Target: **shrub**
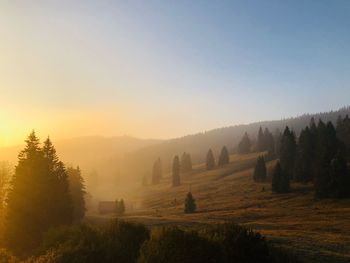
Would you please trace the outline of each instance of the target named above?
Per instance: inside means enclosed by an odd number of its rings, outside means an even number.
[[[198,232],[186,232],[175,227],[169,227],[156,230],[153,234],[151,239],[145,242],[141,249],[139,263],[147,263],[151,262],[164,263],[184,263],[221,262],[221,255],[219,246],[214,242],[212,242],[198,235]]]

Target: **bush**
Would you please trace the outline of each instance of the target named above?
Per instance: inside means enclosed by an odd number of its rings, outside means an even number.
[[[15,263],[19,262],[10,252],[4,249],[1,249],[0,247],[0,262],[3,263]]]
[[[199,236],[197,232],[186,232],[175,227],[157,229],[153,234],[151,239],[145,242],[141,249],[139,263],[148,263],[152,262],[163,263],[183,263],[222,262],[221,259],[220,247],[216,243]]]
[[[72,227],[63,227],[52,230],[47,233],[41,246],[39,252],[42,256],[38,258],[39,262],[45,262],[66,263],[89,263],[102,262],[106,263],[113,262],[124,263],[136,262],[139,255],[140,248],[144,241],[149,238],[149,231],[145,226],[138,224],[115,220],[111,223],[100,228],[96,228],[87,225],[83,225]]]

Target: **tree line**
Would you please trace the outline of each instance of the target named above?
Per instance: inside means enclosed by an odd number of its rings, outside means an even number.
[[[293,131],[286,127],[280,139],[279,155],[279,159],[275,166],[272,178],[272,191],[279,193],[289,192],[290,188],[290,180],[297,182],[305,183],[312,182],[314,187],[316,196],[322,198],[339,198],[350,197],[350,175],[347,163],[349,159],[350,139],[350,120],[347,115],[345,118],[339,117],[335,128],[332,122],[325,123],[320,119],[316,125],[314,118],[312,118],[308,126],[301,130],[298,139]],[[264,177],[266,173],[262,167],[265,166],[263,157],[259,157],[255,168],[254,179]]]

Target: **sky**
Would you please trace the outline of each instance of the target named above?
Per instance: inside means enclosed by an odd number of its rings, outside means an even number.
[[[22,143],[30,131],[34,128],[42,138],[48,135],[54,140],[73,137],[94,135],[113,136],[126,135],[144,138],[171,138],[237,124],[276,119],[308,113],[326,111],[349,105],[350,91],[350,1],[295,0],[291,1],[268,0],[216,1],[150,1],[66,1],[34,1],[2,0],[0,7],[0,147]]]

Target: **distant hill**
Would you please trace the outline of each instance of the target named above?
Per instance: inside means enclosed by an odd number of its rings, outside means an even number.
[[[142,139],[126,136],[111,137],[93,136],[85,136],[83,137],[78,137],[69,139],[59,140],[52,139],[61,160],[66,163],[74,165],[79,165],[86,169],[96,169],[100,162],[119,157],[129,152],[133,152],[141,148],[147,147],[147,146],[161,142],[160,140],[146,139]],[[5,147],[0,148],[0,160],[7,160],[14,164],[17,162],[17,154],[23,149],[24,145],[17,145],[19,146]]]
[[[135,173],[145,173],[144,170],[150,172],[150,168],[156,158],[161,157],[166,169],[170,168],[171,161],[174,155],[179,155],[186,151],[192,155],[192,159],[195,163],[199,163],[203,162],[206,153],[210,147],[216,156],[225,144],[232,153],[245,132],[247,132],[252,140],[256,139],[258,130],[260,126],[268,128],[273,134],[277,130],[283,131],[286,125],[293,129],[298,136],[301,129],[308,125],[313,116],[317,124],[319,118],[326,122],[330,121],[335,124],[339,115],[343,116],[350,115],[350,105],[335,111],[311,114],[305,114],[301,116],[277,120],[257,122],[249,124],[226,127],[215,129],[201,133],[186,136],[179,138],[169,140],[137,150],[136,152],[127,156],[126,163],[135,170]],[[138,163],[136,168],[133,164]]]

